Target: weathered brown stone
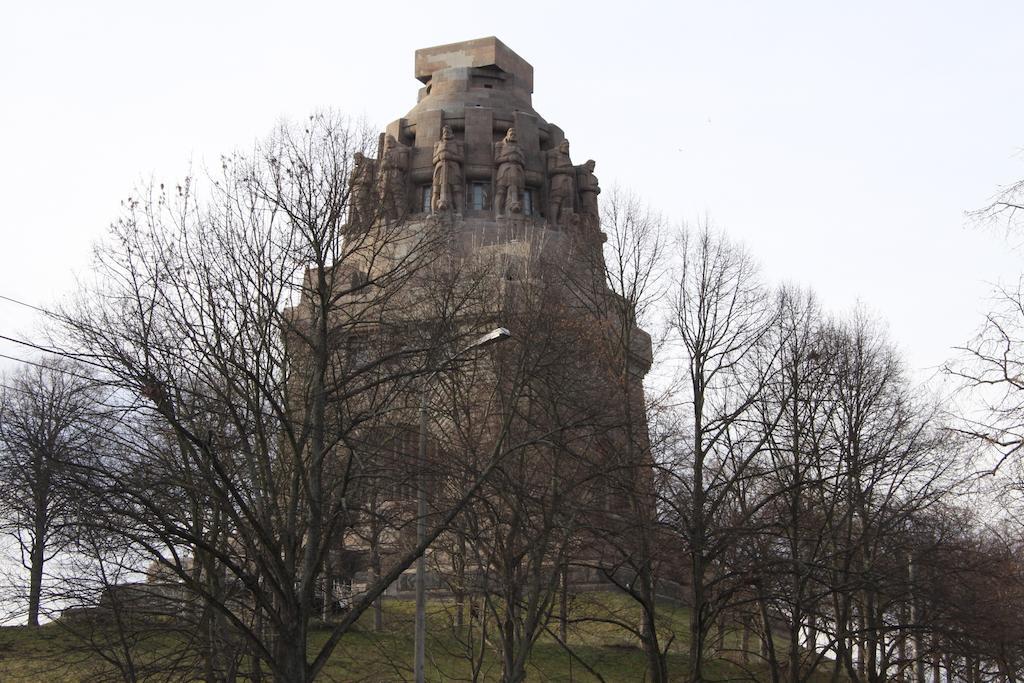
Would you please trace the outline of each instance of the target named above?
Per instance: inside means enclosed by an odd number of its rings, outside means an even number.
[[[464,185],[462,169],[463,160],[462,146],[454,140],[454,134],[450,126],[444,125],[441,138],[434,146],[433,160],[434,170],[432,189],[432,212],[437,213],[451,210],[458,214],[463,210],[463,191]]]
[[[582,165],[576,167],[576,182],[580,200],[580,211],[586,219],[595,225],[599,218],[598,197],[601,191],[597,177],[593,174],[597,163],[593,160],[589,160]]]
[[[532,94],[533,88],[533,67],[498,39],[494,36],[420,49],[415,52],[415,77],[425,84],[438,72],[454,68],[481,68],[493,66],[514,77],[521,86]]]
[[[385,218],[396,219],[404,216],[408,209],[407,200],[407,180],[406,176],[409,166],[409,150],[403,145],[397,141],[394,135],[386,134],[378,166],[378,189],[381,200],[382,212]]]
[[[522,207],[521,198],[525,183],[525,165],[526,159],[522,149],[518,143],[515,128],[509,128],[504,138],[495,144],[495,154],[494,158],[497,169],[496,181],[495,204],[497,215],[502,217],[506,212],[513,213],[522,213]]]
[[[357,157],[350,179],[352,202],[349,225],[359,227],[368,249],[365,262],[356,254],[335,275],[341,278],[365,278],[401,248],[372,249],[375,230],[394,238],[391,227],[415,237],[436,229],[444,229],[444,249],[450,249],[451,262],[459,265],[474,259],[492,269],[481,271],[496,280],[480,315],[497,325],[512,307],[501,308],[544,274],[554,285],[544,290],[564,313],[569,329],[586,331],[578,339],[596,338],[623,324],[576,303],[582,299],[565,295],[570,287],[586,287],[590,301],[612,300],[617,296],[605,287],[598,202],[600,190],[593,160],[574,166],[563,129],[544,120],[532,107],[533,67],[494,37],[421,49],[416,54],[416,77],[424,84],[417,103],[407,115],[392,122],[381,136],[377,160]],[[651,365],[651,340],[642,330],[633,328],[619,358],[626,358],[628,403],[636,414],[642,414],[642,378]],[[606,376],[597,347],[574,347],[565,354],[566,367],[578,377],[581,393],[603,401]],[[408,304],[388,309],[388,315],[404,322],[419,323],[432,313],[415,303],[434,280],[408,283]],[[379,537],[380,565],[388,566],[394,549],[412,542],[396,528],[387,528]],[[614,458],[622,435],[603,435],[600,456]],[[346,552],[364,552],[357,534],[345,540]],[[350,576],[364,570],[368,563],[365,558],[344,571]],[[403,458],[412,453],[409,445],[394,448],[394,457]],[[444,566],[443,550],[431,549],[438,566]],[[412,589],[407,577],[393,586],[394,590]]]

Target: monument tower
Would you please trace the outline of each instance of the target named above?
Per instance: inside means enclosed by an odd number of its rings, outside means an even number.
[[[588,281],[603,300],[619,300],[605,285],[602,248],[605,239],[598,210],[599,187],[594,160],[574,164],[566,134],[532,108],[533,67],[499,40],[490,37],[416,50],[414,75],[422,84],[416,105],[405,115],[389,124],[381,135],[375,160],[358,155],[350,181],[352,199],[347,231],[363,235],[390,221],[415,234],[444,223],[449,236],[447,242],[453,259],[495,258],[506,268],[528,273],[542,260],[576,273],[563,282]],[[629,315],[603,319],[572,310],[571,302],[564,310],[595,329],[629,326],[628,347],[621,353],[626,359],[628,387],[624,394],[640,421],[638,442],[646,442],[646,426],[642,417],[642,380],[651,363],[650,337],[636,326]],[[609,403],[606,378],[599,376],[601,361],[587,356],[586,346],[569,349],[562,358],[581,386],[589,383]],[[623,442],[612,427],[590,441],[612,452]],[[395,590],[409,591],[411,582],[403,579]],[[519,330],[513,330],[523,344],[532,342]]]
[[[596,201],[600,190],[592,161],[576,165],[571,160],[569,143],[561,129],[543,119],[532,107],[533,67],[496,38],[490,37],[416,50],[415,77],[422,83],[417,104],[403,117],[391,122],[382,135],[378,160],[362,160],[352,182],[366,189],[354,193],[353,210],[358,220],[361,203],[384,199],[384,215],[414,221],[444,215],[456,219],[457,247],[464,252],[526,239],[530,235],[554,246],[564,241],[563,235],[597,244],[602,242]]]

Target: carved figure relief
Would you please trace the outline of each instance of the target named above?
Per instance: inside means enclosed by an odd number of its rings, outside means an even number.
[[[573,205],[576,170],[571,161],[569,153],[569,140],[562,140],[556,148],[547,152],[547,169],[549,177],[548,209],[547,218],[550,224],[565,225],[573,214]]]
[[[495,204],[497,216],[501,217],[506,214],[506,210],[511,213],[521,213],[522,209],[521,197],[525,182],[525,156],[518,143],[515,128],[509,128],[503,140],[496,143],[494,157],[497,170]]]
[[[576,168],[576,181],[580,199],[580,210],[584,217],[596,223],[599,217],[597,196],[601,193],[597,177],[593,174],[597,163],[593,160],[589,160]]]
[[[354,166],[349,177],[350,199],[349,224],[350,228],[366,229],[373,219],[375,179],[375,162],[367,158],[360,152],[354,152]]]
[[[378,179],[378,189],[382,207],[382,213],[385,217],[395,219],[404,216],[407,208],[406,187],[406,173],[408,169],[409,151],[407,147],[399,143],[393,135],[387,135],[381,155]]]
[[[434,170],[431,197],[431,211],[437,213],[452,209],[456,214],[461,213],[463,205],[463,190],[464,186],[462,169],[463,157],[461,146],[454,138],[453,132],[450,126],[446,125],[442,128],[441,139],[434,145],[433,160]]]

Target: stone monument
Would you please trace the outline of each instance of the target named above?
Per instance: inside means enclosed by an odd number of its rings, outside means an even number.
[[[446,211],[450,209],[457,213],[461,213],[463,204],[464,186],[462,170],[463,157],[460,143],[455,141],[452,129],[448,124],[442,128],[441,140],[436,143],[433,156],[434,172],[432,190],[432,211],[436,213]]]
[[[568,141],[561,128],[545,120],[532,106],[533,67],[496,38],[490,37],[416,50],[415,77],[422,83],[416,105],[404,116],[389,124],[380,139],[376,159],[357,158],[350,179],[352,202],[350,221],[367,233],[366,221],[376,221],[369,228],[396,225],[414,235],[443,226],[452,263],[479,257],[508,265],[495,275],[502,287],[532,278],[530,264],[543,261],[572,272],[564,281],[596,288],[595,300],[615,297],[605,286],[598,198],[600,191],[593,159],[574,166]],[[650,337],[634,326],[629,332],[636,345],[627,351],[631,392],[642,400],[641,379],[650,367]],[[579,371],[599,384],[593,358],[580,358]],[[396,591],[408,591],[411,584],[408,576],[396,583]],[[574,310],[566,315],[584,320],[587,314]],[[374,200],[379,200],[376,217],[369,216]],[[616,324],[594,318],[594,326]]]
[[[525,157],[518,144],[515,128],[509,128],[504,138],[495,144],[494,162],[497,170],[496,175],[496,187],[495,202],[496,212],[499,217],[504,215],[507,211],[513,213],[522,213],[521,195],[524,189],[524,176]]]
[[[586,239],[598,250],[603,239],[597,219],[597,194],[601,191],[593,174],[594,162],[574,166],[565,134],[559,127],[545,120],[533,107],[534,68],[495,37],[490,37],[416,50],[414,75],[422,84],[416,105],[405,115],[386,126],[374,168],[379,196],[385,199],[381,212],[388,218],[404,217],[411,221],[446,215],[459,218],[457,241],[466,251],[475,245],[500,245],[529,233],[553,249],[569,239]]]

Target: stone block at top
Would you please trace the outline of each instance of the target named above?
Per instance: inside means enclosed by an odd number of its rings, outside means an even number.
[[[504,72],[514,76],[519,86],[529,93],[533,93],[533,68],[530,64],[494,36],[420,49],[415,52],[415,77],[423,83],[428,83],[435,73],[454,68],[474,68],[494,66]]]

